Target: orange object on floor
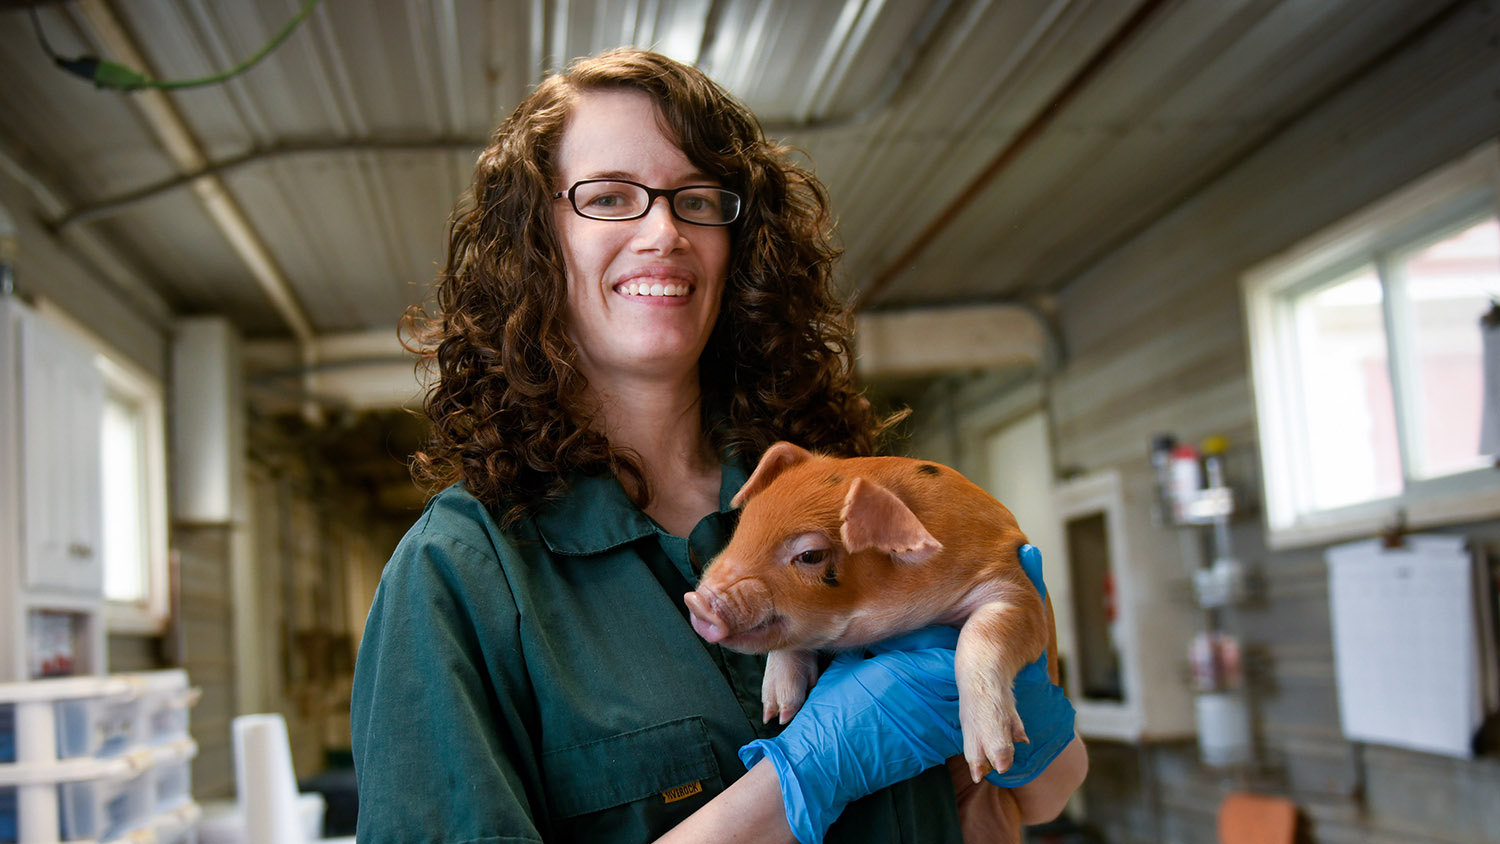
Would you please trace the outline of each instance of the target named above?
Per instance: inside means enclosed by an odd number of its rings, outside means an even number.
[[[1245,792],[1234,792],[1227,795],[1220,807],[1218,818],[1218,833],[1220,844],[1292,844],[1296,841],[1297,811],[1296,805],[1286,798]]]

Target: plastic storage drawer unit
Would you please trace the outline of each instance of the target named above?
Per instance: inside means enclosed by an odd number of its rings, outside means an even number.
[[[190,761],[198,751],[187,730],[187,710],[197,699],[184,671],[177,670],[101,677],[73,677],[0,685],[0,844],[63,844],[70,842],[152,844],[195,844],[199,809],[192,801]]]

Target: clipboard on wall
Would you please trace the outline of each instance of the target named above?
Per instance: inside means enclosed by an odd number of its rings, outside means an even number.
[[[1486,565],[1462,536],[1408,535],[1398,544],[1380,538],[1328,548],[1330,607],[1341,725],[1346,738],[1463,758],[1474,756],[1474,739],[1486,716],[1500,707],[1500,679],[1493,614],[1494,587]]]

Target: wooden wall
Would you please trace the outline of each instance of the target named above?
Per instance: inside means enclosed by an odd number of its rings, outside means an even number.
[[[1048,411],[1058,472],[1122,468],[1143,485],[1150,437],[1166,431],[1189,443],[1217,433],[1232,440],[1231,475],[1253,506],[1258,490],[1255,422],[1239,282],[1245,269],[1500,135],[1500,5],[1471,1],[1302,117],[1152,226],[1060,289],[1057,308],[1066,358],[1056,371],[1017,386],[996,375],[945,384],[920,406],[913,450],[982,470],[980,436],[1020,406],[1042,406]],[[1323,548],[1269,553],[1254,509],[1233,530],[1237,553],[1255,563],[1264,586],[1261,597],[1228,619],[1263,665],[1254,689],[1257,734],[1265,767],[1252,781],[1227,779],[1199,765],[1193,744],[1136,745],[1093,742],[1092,771],[1082,797],[1089,819],[1113,842],[1213,842],[1215,811],[1226,789],[1245,784],[1288,795],[1302,808],[1310,841],[1471,844],[1500,840],[1500,745],[1492,740],[1480,760],[1466,761],[1348,743],[1339,732]],[[1500,522],[1452,527],[1500,550]]]
[[[201,697],[190,713],[190,730],[200,749],[193,763],[193,792],[199,799],[234,796],[234,765],[231,731],[236,699],[233,625],[235,614],[229,567],[232,528],[226,525],[196,525],[180,524],[173,527],[171,540],[178,573],[180,607],[163,648],[163,666],[182,667],[187,671],[191,684],[201,690]]]

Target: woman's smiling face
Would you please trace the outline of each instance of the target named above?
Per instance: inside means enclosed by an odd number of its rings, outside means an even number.
[[[566,197],[556,200],[554,209],[566,270],[568,331],[579,352],[580,367],[595,389],[606,390],[630,380],[680,380],[693,373],[716,320],[728,265],[730,236],[728,228],[690,224],[675,218],[665,197],[653,202],[644,218],[625,221],[592,220],[577,215]],[[564,193],[576,182],[587,179],[625,179],[661,189],[717,183],[693,164],[662,128],[656,103],[643,91],[587,91],[576,100],[559,145],[555,189]]]

